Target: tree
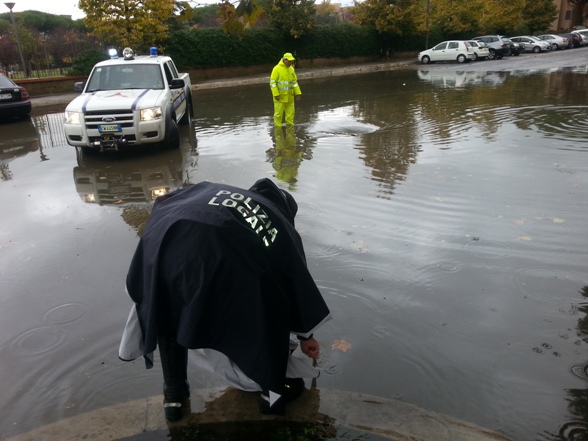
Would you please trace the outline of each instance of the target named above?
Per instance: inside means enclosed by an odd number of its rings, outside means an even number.
[[[338,22],[338,16],[340,9],[340,6],[331,4],[331,0],[322,0],[321,4],[316,5],[316,25],[334,24]]]
[[[260,0],[239,0],[239,1],[236,7],[228,0],[223,0],[218,8],[217,15],[222,27],[225,31],[225,32],[239,34],[245,29],[255,25],[259,19],[263,16],[265,9],[261,4]]]
[[[175,4],[174,0],[79,0],[78,7],[85,13],[84,24],[90,29],[91,34],[104,42],[121,47],[131,47],[137,51],[146,51],[148,47],[162,43],[167,36],[168,26],[166,22],[172,17]]]
[[[190,5],[188,1],[174,1],[173,15],[175,19],[178,23],[184,23],[192,21],[195,17],[195,13],[194,8]]]
[[[431,2],[430,17],[429,22],[431,26],[442,32],[442,34],[447,36],[460,35],[467,33],[478,33],[479,29],[479,18],[484,7],[480,0],[470,0],[466,2],[451,0],[436,0]]]
[[[194,13],[194,17],[190,22],[200,27],[218,27],[218,17],[217,13],[219,9],[219,5],[205,5],[207,6],[198,7],[193,9]]]
[[[274,0],[267,8],[265,16],[269,25],[279,31],[289,35],[297,39],[304,35],[306,32],[314,27],[315,9],[314,0]]]
[[[401,36],[408,36],[422,34],[426,31],[425,27],[426,15],[426,2],[415,0],[365,0],[364,2],[355,4],[353,8],[353,13],[356,22],[362,25],[372,27],[382,33],[386,33]]]
[[[549,30],[553,21],[557,18],[558,10],[552,0],[526,0],[524,9],[522,11],[522,17],[525,24],[529,29],[530,33],[537,31],[545,31]]]
[[[509,35],[516,31],[523,24],[522,13],[525,7],[525,0],[494,0],[483,2],[484,7],[481,12],[480,21],[480,28],[483,33]]]

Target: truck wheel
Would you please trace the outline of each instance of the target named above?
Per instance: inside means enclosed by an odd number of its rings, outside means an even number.
[[[175,149],[179,148],[180,144],[180,135],[178,126],[175,120],[171,119],[170,120],[167,125],[166,130],[166,135],[163,143],[165,147],[171,149]]]
[[[193,114],[191,99],[191,95],[189,93],[186,100],[186,107],[184,115],[182,117],[179,122],[180,125],[188,125]]]

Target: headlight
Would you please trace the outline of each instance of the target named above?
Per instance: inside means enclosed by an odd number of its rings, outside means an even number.
[[[80,123],[80,113],[76,112],[70,112],[66,111],[65,114],[65,122],[66,124],[79,125]]]
[[[142,109],[141,112],[141,121],[151,121],[159,119],[163,118],[162,117],[162,108],[160,107],[152,107],[154,108]]]
[[[162,196],[168,193],[169,193],[169,189],[164,187],[160,188],[156,188],[151,190],[151,193],[152,199],[156,199],[157,197]]]
[[[89,194],[81,194],[80,196],[83,202],[90,203],[96,203],[96,199],[95,194],[91,194],[91,193]]]

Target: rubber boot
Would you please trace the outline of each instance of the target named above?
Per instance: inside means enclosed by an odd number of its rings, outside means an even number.
[[[262,414],[283,416],[285,415],[285,405],[297,399],[303,392],[305,388],[304,380],[301,378],[286,378],[283,393],[277,401],[271,406],[269,402],[269,391],[263,390],[260,396],[260,411]]]
[[[165,337],[160,334],[158,337],[158,344],[164,380],[164,409],[166,420],[173,422],[180,420],[184,415],[184,411],[188,406],[188,400],[190,393],[187,377],[188,350],[176,342],[175,338]]]

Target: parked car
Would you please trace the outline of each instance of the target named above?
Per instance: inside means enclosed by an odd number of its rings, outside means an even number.
[[[0,74],[0,117],[7,118],[21,118],[30,115],[31,111],[31,103],[29,95],[25,88],[18,85],[5,75]]]
[[[532,36],[517,36],[515,37],[510,37],[511,41],[522,43],[524,44],[525,51],[537,53],[544,51],[551,50],[551,45],[547,42]]]
[[[520,43],[515,42],[511,41],[508,37],[502,37],[502,39],[507,41],[510,47],[512,56],[519,56],[523,51],[524,53],[524,46]]]
[[[568,38],[568,48],[575,48],[580,47],[582,43],[582,39],[580,35],[581,34],[573,33],[563,33],[565,34],[560,34],[560,36]]]
[[[582,40],[581,41],[581,45],[587,45],[588,43],[588,30],[573,30],[572,33],[578,34]]]
[[[474,60],[484,60],[488,58],[489,56],[489,51],[490,53],[488,46],[483,41],[469,40],[471,41],[467,41],[467,42],[470,46],[474,52],[475,56]]]
[[[451,41],[445,41],[436,45],[432,48],[419,53],[417,58],[421,63],[425,64],[442,61],[457,61],[458,63],[462,63],[476,59],[475,58],[475,53],[466,41],[458,40],[453,40]]]
[[[499,35],[487,35],[483,36],[474,37],[473,40],[479,41],[483,41],[489,48],[489,59],[500,59],[511,54],[510,43],[503,37]]]
[[[542,40],[549,42],[551,45],[551,50],[555,50],[564,49],[568,48],[569,38],[554,34],[545,34],[541,35],[536,36]]]

